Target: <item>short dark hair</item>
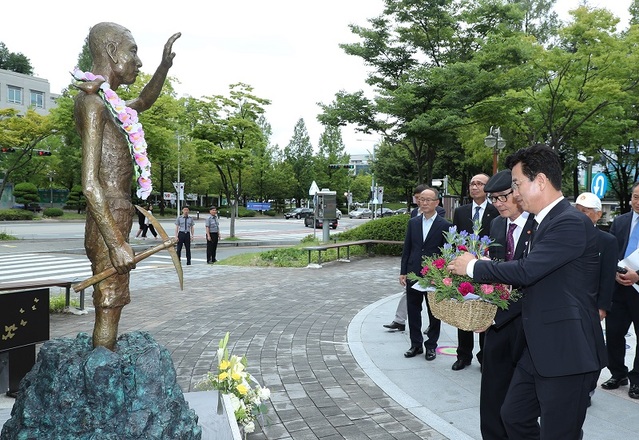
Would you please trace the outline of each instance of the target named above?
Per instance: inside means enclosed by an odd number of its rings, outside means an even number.
[[[423,190],[428,189],[428,185],[424,184],[418,184],[414,189],[413,194],[415,195],[421,193]]]
[[[214,210],[213,209],[217,210],[217,207],[216,206],[212,206],[208,209],[210,210]]]
[[[560,160],[558,154],[551,148],[543,144],[534,144],[536,145],[521,149],[506,158],[506,166],[512,170],[517,163],[521,163],[522,171],[527,178],[532,181],[540,173],[544,173],[556,190],[561,190],[562,180],[562,170]]]

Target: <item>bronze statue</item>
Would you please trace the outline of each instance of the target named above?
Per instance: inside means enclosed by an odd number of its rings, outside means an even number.
[[[137,54],[137,46],[131,32],[118,24],[104,22],[92,27],[89,34],[89,46],[93,61],[91,74],[87,74],[86,82],[77,86],[81,90],[75,99],[74,116],[77,130],[81,138],[83,149],[83,164],[82,171],[83,189],[87,202],[87,215],[85,233],[85,247],[94,275],[113,268],[116,273],[94,285],[93,301],[96,313],[93,337],[93,347],[102,346],[112,350],[116,342],[119,320],[123,306],[130,302],[129,283],[129,272],[136,267],[135,255],[128,241],[135,209],[131,202],[131,185],[134,169],[130,140],[122,127],[122,121],[107,104],[102,87],[108,85],[113,92],[121,85],[134,84],[142,64]],[[138,97],[125,104],[131,109],[141,112],[151,107],[159,95],[175,55],[172,51],[173,44],[182,34],[176,33],[170,37],[165,45],[161,62],[151,80],[144,88]],[[150,176],[143,174],[138,180],[140,185],[147,185],[145,190],[150,193]]]

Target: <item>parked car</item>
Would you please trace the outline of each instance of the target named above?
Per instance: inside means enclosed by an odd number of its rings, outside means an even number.
[[[14,204],[11,209],[22,209],[29,210],[33,212],[38,212],[42,211],[42,209],[39,204],[33,203],[34,204],[29,204],[25,206],[25,204]]]
[[[285,219],[294,218],[298,219],[302,218],[305,218],[309,216],[312,216],[314,211],[310,208],[296,208],[284,214]]]
[[[395,211],[391,210],[393,209],[385,208],[378,208],[376,211],[376,217],[386,217],[395,215]]]
[[[358,208],[348,213],[349,214],[349,218],[354,218],[358,219],[365,218],[372,218],[373,214],[371,210],[367,208]]]
[[[309,217],[305,217],[304,219],[304,223],[305,227],[313,227],[313,221],[315,221],[315,228],[319,229],[323,228],[323,222],[321,219],[311,216]],[[329,222],[329,227],[333,229],[336,229],[338,225],[338,220],[336,219],[330,219]]]
[[[410,214],[411,210],[410,208],[399,208],[399,209],[395,211],[396,216],[397,215],[402,214]]]

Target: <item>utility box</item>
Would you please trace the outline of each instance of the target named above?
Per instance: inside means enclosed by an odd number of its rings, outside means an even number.
[[[317,218],[322,220],[326,219],[327,220],[336,219],[336,211],[337,207],[336,198],[336,191],[331,191],[327,189],[323,189],[315,194],[317,195],[316,214]]]

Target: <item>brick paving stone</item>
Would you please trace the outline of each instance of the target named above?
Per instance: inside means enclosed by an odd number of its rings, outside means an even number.
[[[215,355],[219,340],[230,331],[229,347],[230,353],[248,356],[248,370],[258,382],[270,388],[273,396],[268,403],[270,423],[247,436],[248,440],[313,439],[393,439],[424,438],[440,440],[445,438],[388,397],[360,368],[350,352],[347,339],[348,324],[359,311],[396,290],[399,259],[392,257],[376,257],[345,263],[331,263],[318,270],[303,268],[253,268],[195,264],[185,269],[185,291],[179,291],[175,274],[168,268],[131,273],[131,303],[123,309],[119,333],[135,330],[147,331],[171,353],[179,383],[185,392],[192,392],[207,372],[217,369]],[[80,316],[68,314],[53,315],[51,319],[51,337],[75,337],[78,332],[92,333],[93,317],[92,313]]]

